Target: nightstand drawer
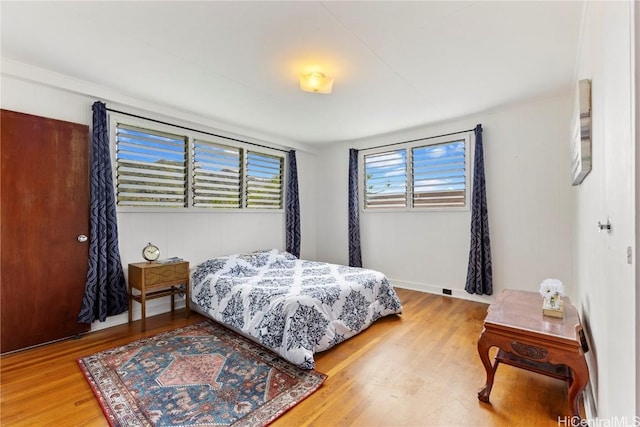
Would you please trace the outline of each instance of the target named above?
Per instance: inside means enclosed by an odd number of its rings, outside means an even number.
[[[145,269],[145,282],[147,286],[162,282],[167,282],[179,280],[186,280],[188,276],[188,263],[183,262],[183,263],[160,265],[150,269]]]

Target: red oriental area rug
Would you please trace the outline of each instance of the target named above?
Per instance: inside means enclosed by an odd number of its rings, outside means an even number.
[[[198,324],[181,328],[79,359],[79,364],[94,392],[111,426],[235,426],[265,426],[318,389],[327,376],[312,370],[302,370],[283,360],[273,353],[219,325],[205,321]]]

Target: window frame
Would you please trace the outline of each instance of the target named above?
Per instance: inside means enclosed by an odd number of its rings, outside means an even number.
[[[248,141],[244,143],[231,136],[227,139],[222,136],[214,136],[204,131],[186,129],[178,123],[172,124],[159,123],[151,119],[146,119],[116,112],[109,112],[107,117],[109,125],[109,140],[112,170],[112,177],[116,201],[116,211],[124,213],[235,213],[271,213],[284,214],[286,205],[286,178],[289,172],[288,170],[287,153],[281,149],[258,146]],[[187,137],[187,175],[186,183],[187,199],[185,207],[139,206],[123,206],[117,204],[117,149],[116,136],[118,123],[119,124]],[[194,198],[193,188],[194,180],[193,176],[194,166],[194,144],[195,140],[239,148],[242,153],[255,152],[269,156],[282,158],[282,175],[281,204],[279,208],[255,208],[246,206],[246,159],[243,160],[241,167],[242,174],[241,181],[240,207],[224,207],[216,208],[205,206],[193,206]],[[215,132],[221,134],[219,130]]]
[[[418,140],[412,142],[393,144],[377,148],[359,150],[358,162],[359,206],[361,213],[410,212],[442,212],[469,211],[471,204],[473,165],[473,147],[476,141],[472,137],[473,132],[469,131],[450,135]],[[413,149],[423,147],[455,142],[464,141],[465,159],[465,206],[427,206],[417,207],[413,206],[414,179],[413,172]],[[407,205],[403,207],[366,207],[366,186],[365,157],[372,155],[396,151],[406,149],[406,162],[405,166],[407,182],[405,195],[407,200]]]

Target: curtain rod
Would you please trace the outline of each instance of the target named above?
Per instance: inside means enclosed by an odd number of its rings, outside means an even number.
[[[475,130],[475,128],[472,129],[464,130],[433,136],[404,141],[380,145],[372,147],[361,149],[358,151],[364,151],[381,148],[397,145],[411,143],[426,140],[432,139],[464,133],[470,132]],[[477,125],[480,126],[482,125]]]
[[[151,121],[157,123],[204,134],[233,141],[251,145],[259,147],[278,151],[288,153],[289,150],[278,148],[271,147],[264,145],[221,135],[209,132],[180,125],[159,120],[138,115],[109,108],[106,108],[106,110],[112,112],[121,114],[140,119]]]

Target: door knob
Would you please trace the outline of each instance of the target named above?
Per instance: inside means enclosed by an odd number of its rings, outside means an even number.
[[[86,235],[82,234],[77,237],[77,240],[82,243],[86,242],[88,239],[88,237]]]

